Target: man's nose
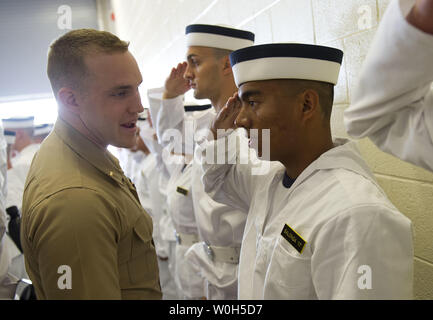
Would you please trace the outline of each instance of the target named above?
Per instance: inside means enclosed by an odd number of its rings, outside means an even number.
[[[194,77],[194,75],[193,74],[189,63],[187,63],[187,66],[185,70],[184,75],[183,74],[184,79],[188,80],[192,80]]]
[[[246,129],[250,129],[251,127],[251,120],[249,116],[248,112],[244,106],[242,104],[242,106],[237,117],[236,116],[235,123],[236,127],[242,127]]]
[[[144,111],[144,108],[141,101],[141,98],[139,90],[137,90],[135,99],[133,103],[132,104],[131,112],[135,112],[140,113]]]

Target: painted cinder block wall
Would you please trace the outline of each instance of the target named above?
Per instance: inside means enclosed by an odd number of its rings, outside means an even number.
[[[350,103],[360,69],[384,12],[390,0],[218,0],[112,0],[112,6],[115,16],[114,31],[123,39],[131,42],[130,49],[138,61],[144,80],[142,85],[143,103],[147,103],[145,96],[146,89],[161,86],[172,67],[185,58],[184,30],[186,25],[193,23],[225,24],[250,30],[256,34],[256,44],[275,42],[298,42],[327,45],[342,49],[345,54],[338,84],[335,89],[335,98],[332,119],[333,135],[347,137],[343,122],[343,112]],[[433,299],[433,174],[397,159],[380,151],[367,139],[359,140],[360,149],[376,176],[380,184],[394,204],[413,221],[415,255],[414,266],[414,299]]]

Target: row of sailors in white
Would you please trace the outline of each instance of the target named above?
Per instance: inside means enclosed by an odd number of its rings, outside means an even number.
[[[197,162],[191,161],[195,147],[194,142],[207,132],[218,111],[223,108],[228,98],[237,90],[228,59],[227,53],[254,44],[254,33],[219,26],[199,25],[191,25],[186,28],[188,64],[183,62],[173,69],[166,82],[164,88],[148,90],[150,111],[154,123],[159,143],[164,147],[169,147],[170,142],[174,142],[174,150],[183,150],[187,159],[185,169],[173,176],[168,189],[168,203],[176,231],[177,243],[175,250],[176,264],[175,278],[179,288],[187,298],[198,299],[205,297],[209,299],[237,299],[238,276],[238,265],[241,243],[246,220],[246,211],[240,210],[238,206],[229,206],[213,200],[205,193],[201,177],[201,167]],[[208,98],[213,107],[203,111],[196,111],[189,114],[184,111],[183,93],[194,87],[194,96],[198,99]],[[167,137],[168,129],[176,129],[184,134],[181,146]],[[194,135],[194,140],[187,136],[187,132]],[[193,124],[192,128],[188,127],[192,120]],[[201,67],[197,67],[200,61]]]
[[[174,275],[178,291],[183,298],[239,299],[412,299],[413,251],[411,222],[392,205],[360,155],[354,142],[334,139],[332,148],[326,149],[298,174],[291,177],[290,165],[283,161],[285,140],[271,135],[271,153],[274,157],[267,175],[251,175],[252,164],[214,164],[191,161],[187,146],[183,145],[186,166],[172,171],[165,189],[160,190],[166,198],[165,206],[175,228],[178,241],[171,259],[175,260]],[[264,80],[298,79],[336,84],[343,53],[336,49],[298,44],[277,44],[249,47],[242,38],[242,49],[224,47],[228,42],[231,46],[243,32],[233,32],[218,26],[194,25],[187,27],[188,64],[182,63],[173,69],[162,89],[148,90],[150,111],[155,124],[156,134],[162,147],[173,147],[164,136],[168,129],[175,128],[185,132],[187,120],[193,119],[195,133],[212,125],[214,129],[230,127],[220,119],[226,118],[247,130],[259,128],[259,119],[249,114],[247,100],[242,94],[249,88],[266,91]],[[370,136],[380,147],[426,168],[433,169],[432,134],[430,124],[432,105],[432,36],[413,27],[405,18],[415,2],[406,0],[390,3],[364,68],[354,104],[346,113],[346,122],[350,133]],[[192,66],[201,63],[203,68],[212,48],[234,51],[230,56],[234,77],[243,101],[234,96],[224,109],[226,99],[238,90],[231,85],[234,78],[216,76],[217,69],[200,70]],[[197,159],[203,160],[215,146],[228,140],[246,139],[241,129],[214,141],[212,135],[193,148]],[[189,115],[184,110],[182,95],[191,87],[197,99],[209,98],[214,108]],[[236,155],[231,161],[239,160],[239,150],[227,150],[227,156]],[[363,272],[369,272],[371,283],[364,284]],[[266,110],[255,110],[257,114],[275,111],[268,105]],[[307,134],[300,139],[308,147]],[[411,81],[407,81],[401,74],[409,74]],[[419,60],[408,59],[416,53]],[[272,145],[272,141],[282,142],[280,146]],[[293,160],[302,155],[292,154]],[[386,80],[391,73],[393,81]]]
[[[0,299],[9,299],[14,298],[15,291],[17,283],[20,279],[28,279],[24,264],[24,257],[16,241],[19,237],[19,233],[14,234],[15,238],[12,235],[12,230],[8,230],[11,217],[6,212],[16,207],[18,213],[21,209],[22,205],[22,197],[26,178],[34,155],[39,148],[40,144],[51,131],[53,126],[50,124],[34,125],[34,117],[25,117],[23,118],[13,118],[3,119],[0,125],[0,185],[1,189],[0,196],[0,237],[1,241],[0,248]]]

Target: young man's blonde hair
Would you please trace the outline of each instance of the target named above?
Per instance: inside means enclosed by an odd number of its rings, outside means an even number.
[[[116,36],[109,32],[90,29],[79,29],[70,31],[53,42],[50,47],[48,54],[48,58],[47,73],[54,93],[57,97],[57,92],[63,87],[71,87],[75,89],[81,89],[80,84],[87,74],[87,69],[84,60],[86,55],[98,53],[122,53],[128,50],[129,43],[121,40]]]

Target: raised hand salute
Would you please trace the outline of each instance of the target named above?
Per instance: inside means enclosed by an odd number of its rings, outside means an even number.
[[[211,126],[211,130],[216,140],[218,131],[216,130],[221,129],[225,130],[230,129],[235,129],[236,127],[235,121],[239,113],[241,107],[241,103],[236,92],[232,97],[229,98],[226,104],[220,111],[217,115],[213,122]]]
[[[176,65],[178,66],[172,69],[168,77],[165,82],[163,95],[163,99],[171,99],[183,94],[187,92],[191,87],[189,81],[184,78],[183,76],[187,67],[187,62],[183,62]]]

